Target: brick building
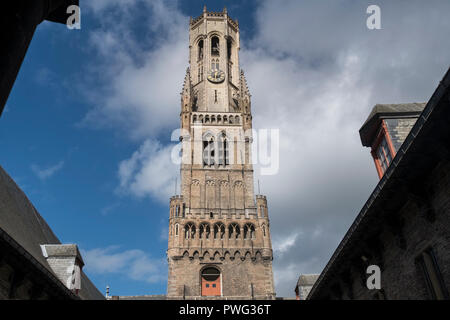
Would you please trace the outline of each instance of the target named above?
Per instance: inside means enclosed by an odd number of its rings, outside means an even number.
[[[103,295],[92,283],[82,270],[84,263],[78,248],[75,244],[61,244],[51,229],[26,196],[4,170],[0,166],[0,300],[8,299],[57,300],[75,300],[79,299],[96,300],[104,299]]]
[[[448,288],[450,284],[450,124],[450,69],[444,77],[428,102],[423,104],[376,105],[360,131],[362,144],[371,148],[380,181],[372,193],[334,253],[310,292],[308,299],[449,299]],[[381,288],[369,290],[367,286],[368,273],[366,268],[370,265],[379,266],[381,273]]]
[[[251,98],[243,72],[239,66],[239,53],[240,43],[238,22],[228,16],[226,9],[222,12],[208,12],[205,7],[201,16],[189,21],[189,65],[181,94],[181,139],[182,144],[181,179],[181,194],[171,197],[170,202],[169,235],[167,254],[169,269],[167,298],[172,299],[232,298],[239,299],[275,299],[272,268],[272,249],[266,196],[254,194],[253,168],[251,160],[252,128]]]

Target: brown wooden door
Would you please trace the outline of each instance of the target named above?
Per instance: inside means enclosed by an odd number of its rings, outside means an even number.
[[[202,271],[201,280],[202,281],[201,286],[202,292],[202,296],[220,296],[221,294],[221,276],[219,271],[215,268],[210,267],[208,268],[207,268]]]

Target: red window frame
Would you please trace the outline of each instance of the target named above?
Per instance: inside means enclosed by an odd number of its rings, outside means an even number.
[[[394,158],[396,153],[391,140],[387,127],[386,122],[382,120],[380,129],[377,136],[372,145],[372,149],[371,153],[374,160],[378,175],[379,175],[380,180]],[[380,151],[383,156],[383,159],[380,158]],[[385,144],[383,147],[383,143]],[[389,154],[386,153],[389,152]]]

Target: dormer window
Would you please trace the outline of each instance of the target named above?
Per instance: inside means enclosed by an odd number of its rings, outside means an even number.
[[[400,148],[420,115],[426,104],[424,103],[406,103],[404,104],[378,104],[374,106],[369,116],[359,131],[361,139],[362,145],[371,148],[371,152],[379,178],[382,178]]]
[[[380,180],[384,174],[387,170],[393,159],[395,155],[395,150],[392,144],[388,129],[386,124],[383,119],[377,136],[372,145],[372,151],[371,151]]]
[[[211,38],[211,55],[216,56],[218,56],[220,54],[219,43],[219,38],[216,36],[215,36]]]
[[[387,138],[383,137],[376,151],[376,154],[378,161],[379,166],[383,173],[386,171],[392,160],[392,155],[387,144],[386,139]]]

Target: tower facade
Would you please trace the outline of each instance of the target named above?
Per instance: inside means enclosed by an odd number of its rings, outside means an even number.
[[[222,12],[208,12],[205,7],[201,16],[189,21],[189,63],[181,95],[181,177],[180,194],[172,197],[170,201],[169,235],[167,255],[168,259],[168,298],[178,299],[219,298],[252,299],[275,299],[272,267],[272,250],[266,197],[262,195],[255,196],[252,159],[252,117],[250,95],[244,75],[239,66],[239,53],[240,43],[238,22],[228,16],[226,9]]]

